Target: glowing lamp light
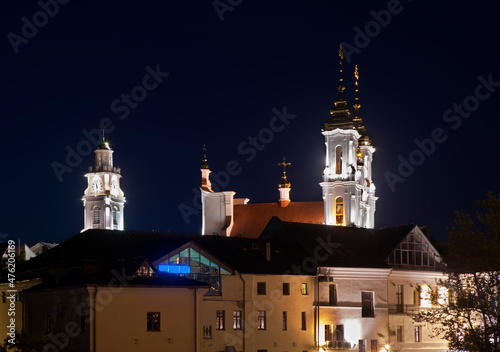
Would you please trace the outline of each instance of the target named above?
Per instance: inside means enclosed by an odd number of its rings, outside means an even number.
[[[158,266],[158,270],[163,272],[167,272],[173,274],[189,274],[190,272],[190,266],[182,265],[173,265],[161,264]]]

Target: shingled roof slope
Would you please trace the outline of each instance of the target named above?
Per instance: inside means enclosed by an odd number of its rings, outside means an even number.
[[[231,236],[237,236],[253,238],[257,239],[273,216],[277,217],[284,221],[307,223],[320,224],[324,223],[324,208],[323,201],[315,201],[313,202],[292,202],[285,207],[280,207],[278,203],[266,203],[244,204],[234,205],[234,224],[231,232]]]

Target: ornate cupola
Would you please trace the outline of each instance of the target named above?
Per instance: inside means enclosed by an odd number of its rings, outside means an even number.
[[[347,102],[343,96],[345,88],[343,81],[343,53],[341,44],[339,51],[340,61],[339,83],[337,87],[339,94],[334,107],[330,112],[331,116],[325,123],[322,133],[325,137],[326,151],[325,170],[324,168],[322,186],[325,211],[325,224],[331,225],[365,227],[374,228],[375,194],[375,187],[371,179],[371,163],[374,150],[368,137],[359,112],[361,106],[358,97],[358,86],[359,72],[356,65],[355,72],[355,92],[354,117],[352,117]]]
[[[124,215],[123,217],[125,199],[124,194],[120,187],[121,169],[113,166],[113,151],[105,139],[104,130],[102,140],[95,151],[95,166],[90,166],[86,175],[88,184],[87,188],[82,199],[84,204],[84,230],[94,229],[124,230]]]
[[[283,167],[283,174],[282,179],[278,186],[280,194],[279,205],[280,207],[284,207],[288,206],[290,202],[290,198],[289,193],[290,195],[291,186],[290,182],[287,180],[286,171],[286,167],[291,165],[291,163],[287,163],[285,157],[283,157],[283,161],[277,165]]]

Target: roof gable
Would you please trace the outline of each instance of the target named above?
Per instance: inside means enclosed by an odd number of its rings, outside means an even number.
[[[415,226],[392,251],[386,258],[386,262],[393,267],[397,268],[413,270],[435,270],[440,268],[442,260],[438,252],[435,248],[423,233],[417,226]]]

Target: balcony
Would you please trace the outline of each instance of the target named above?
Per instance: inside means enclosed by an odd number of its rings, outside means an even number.
[[[389,314],[405,314],[410,315],[416,313],[417,313],[423,310],[432,309],[432,307],[422,307],[417,305],[411,304],[389,304]]]

